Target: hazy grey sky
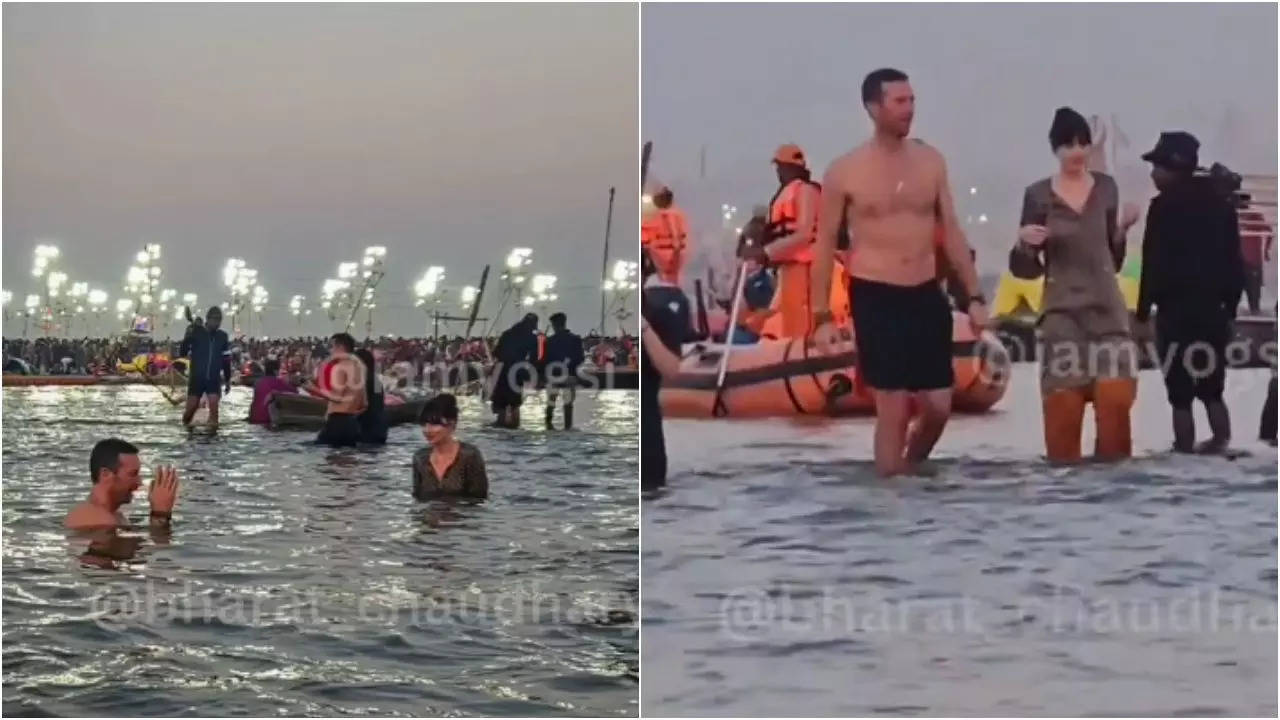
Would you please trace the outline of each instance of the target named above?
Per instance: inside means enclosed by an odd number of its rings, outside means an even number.
[[[418,332],[425,325],[413,312],[410,288],[429,264],[445,265],[452,288],[476,283],[483,263],[493,263],[493,282],[509,247],[532,247],[536,270],[557,274],[571,325],[584,331],[598,322],[599,279],[608,187],[618,187],[612,242],[614,259],[636,257],[637,9],[632,5],[104,5],[4,5],[3,282],[18,302],[32,289],[32,251],[41,240],[60,245],[67,274],[119,296],[130,260],[146,241],[163,244],[164,285],[199,294],[202,306],[222,298],[220,271],[227,257],[239,256],[258,269],[276,307],[273,335],[295,328],[284,309],[293,293],[313,299],[341,260],[357,260],[366,244],[386,245],[390,266],[380,310],[397,304],[398,323],[379,322],[377,331]],[[319,333],[329,326],[316,320],[306,328]]]
[[[1240,171],[1275,174],[1277,150],[1276,5],[953,4],[871,5],[644,5],[642,12],[642,136],[655,142],[652,175],[673,185],[696,227],[716,227],[720,202],[731,202],[744,209],[768,199],[777,184],[769,160],[776,145],[790,140],[803,145],[818,176],[832,158],[865,139],[871,128],[859,96],[862,77],[875,68],[892,65],[909,74],[918,99],[914,134],[940,148],[948,160],[953,187],[976,185],[981,190],[967,209],[991,215],[986,231],[970,233],[986,269],[998,268],[1012,239],[1023,186],[1055,169],[1046,134],[1055,108],[1068,104],[1085,114],[1114,115],[1133,145],[1120,161],[1142,180],[1147,169],[1137,157],[1152,146],[1160,130],[1186,129],[1200,136],[1202,162],[1221,160]],[[706,180],[700,180],[699,148],[706,145]],[[1223,112],[1233,107],[1232,130],[1223,132]]]

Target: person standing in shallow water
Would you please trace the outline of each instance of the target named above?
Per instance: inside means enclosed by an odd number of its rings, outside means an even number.
[[[416,451],[412,459],[413,476],[413,497],[419,501],[442,497],[465,497],[481,499],[488,498],[489,485],[483,457],[478,448],[455,437],[458,417],[457,400],[452,394],[443,393],[434,397],[424,405],[419,417],[423,435],[430,446]]]
[[[1109,175],[1088,170],[1092,141],[1089,123],[1077,111],[1063,107],[1056,112],[1049,133],[1050,145],[1059,162],[1058,172],[1027,187],[1024,196],[1018,240],[1010,256],[1010,273],[1022,279],[1046,278],[1039,328],[1041,339],[1041,385],[1046,452],[1050,462],[1073,462],[1081,459],[1081,436],[1085,406],[1092,402],[1097,426],[1095,457],[1114,461],[1132,455],[1130,412],[1136,396],[1137,349],[1131,338],[1129,315],[1115,276],[1124,262],[1126,231],[1139,219],[1136,206],[1126,206],[1121,215],[1117,183]]]
[[[495,362],[492,372],[491,408],[496,417],[494,426],[512,429],[518,428],[520,423],[520,408],[523,402],[522,388],[532,377],[532,372],[538,360],[538,343],[536,333],[538,325],[537,314],[529,313],[500,336],[493,353]]]
[[[230,342],[226,332],[220,329],[222,311],[217,305],[208,310],[204,324],[193,322],[188,328],[179,348],[179,355],[189,357],[187,401],[182,420],[184,426],[190,427],[202,398],[207,398],[209,410],[209,428],[216,429],[219,423],[219,404],[221,396],[230,392],[232,375]]]
[[[841,234],[853,238],[853,252],[849,255],[850,301],[861,375],[873,392],[876,415],[873,445],[876,471],[885,476],[915,472],[929,456],[943,432],[951,413],[954,378],[952,366],[953,317],[938,280],[937,237],[942,236],[941,249],[966,286],[969,320],[976,333],[987,323],[987,309],[964,235],[957,222],[944,159],[939,151],[910,136],[915,95],[906,73],[886,67],[868,74],[862,85],[862,101],[876,128],[871,139],[831,163],[824,176],[811,282],[811,306],[814,311],[814,344],[822,353],[831,353],[841,333],[831,308],[830,295],[835,254]]]
[[[1143,268],[1140,284],[1137,320],[1147,322],[1154,304],[1157,344],[1172,412],[1175,451],[1215,453],[1225,450],[1231,438],[1230,416],[1223,399],[1227,358],[1226,349],[1245,281],[1237,214],[1231,203],[1209,178],[1193,176],[1198,163],[1198,141],[1187,132],[1162,133],[1154,149],[1142,156],[1153,165],[1151,176],[1160,194],[1151,200],[1143,242]],[[1205,404],[1213,438],[1196,447],[1192,404],[1197,398]]]

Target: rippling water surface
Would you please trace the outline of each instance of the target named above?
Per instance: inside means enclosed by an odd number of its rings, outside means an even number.
[[[954,419],[939,447],[936,477],[876,480],[869,462],[872,420],[854,419],[824,423],[667,421],[672,470],[671,487],[643,503],[644,713],[651,715],[1057,715],[1276,714],[1276,451],[1254,441],[1268,378],[1266,371],[1234,371],[1227,382],[1238,446],[1250,454],[1236,459],[1175,457],[1164,452],[1170,443],[1169,414],[1158,374],[1143,374],[1135,416],[1135,459],[1119,465],[1056,469],[1044,464],[1035,366],[1017,366],[1011,391],[992,415]]]
[[[394,428],[387,448],[369,451],[332,451],[308,445],[309,433],[274,433],[231,421],[215,436],[189,435],[153,388],[10,388],[3,391],[3,714],[120,715],[556,714],[635,715],[637,699],[637,625],[636,393],[580,393],[574,433],[542,431],[540,399],[525,403],[526,430],[509,432],[480,427],[488,417],[475,399],[464,399],[460,436],[481,446],[487,462],[492,498],[483,504],[412,502],[409,455],[424,444],[416,426]],[[88,496],[88,452],[95,441],[113,434],[140,445],[144,468],[168,462],[179,467],[182,483],[171,540],[143,539],[135,558],[114,569],[83,568],[60,525],[69,507]],[[226,417],[246,415],[248,390],[235,391]],[[146,518],[145,487],[125,511],[134,520]]]

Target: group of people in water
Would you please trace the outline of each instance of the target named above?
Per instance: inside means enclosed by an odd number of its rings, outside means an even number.
[[[770,331],[755,335],[809,339],[819,354],[857,340],[857,377],[872,392],[876,414],[873,449],[876,470],[885,476],[918,471],[940,437],[951,413],[953,303],[978,332],[989,325],[988,305],[978,281],[973,253],[958,221],[944,158],[936,149],[910,135],[916,100],[906,73],[886,67],[868,74],[862,86],[862,101],[874,124],[874,136],[830,164],[819,185],[811,180],[803,150],[791,143],[780,146],[773,157],[780,185],[766,212],[743,228],[738,257],[749,267],[777,269]],[[1132,455],[1131,410],[1136,397],[1138,357],[1130,316],[1115,277],[1124,262],[1128,232],[1141,218],[1136,204],[1122,204],[1115,179],[1090,165],[1096,155],[1090,122],[1065,106],[1054,113],[1047,142],[1058,163],[1055,172],[1025,188],[1020,224],[1009,258],[1010,272],[1021,278],[1044,278],[1045,294],[1040,320],[1042,408],[1046,455],[1051,462],[1080,461],[1084,408],[1092,403],[1097,424],[1096,459],[1117,460]],[[1146,213],[1138,323],[1154,318],[1172,416],[1174,451],[1221,453],[1232,439],[1229,414],[1223,400],[1226,348],[1245,280],[1237,215],[1239,182],[1199,171],[1198,141],[1187,132],[1166,132],[1144,157],[1159,192]],[[666,461],[657,392],[662,379],[680,372],[680,344],[692,333],[688,302],[668,302],[688,253],[688,227],[666,186],[651,191],[654,205],[642,235],[645,254],[642,480],[650,488],[665,483]],[[1196,445],[1191,407],[1197,399],[1207,407],[1212,437]]]
[[[498,427],[517,428],[524,387],[539,372],[546,377],[548,398],[545,422],[552,429],[557,400],[563,409],[565,430],[572,428],[577,373],[585,358],[582,339],[568,328],[566,314],[557,312],[550,317],[551,335],[539,334],[537,315],[528,314],[500,337],[494,349],[492,403]],[[384,389],[372,351],[358,347],[352,335],[344,332],[331,336],[329,356],[313,378],[301,383],[301,391],[325,401],[324,423],[315,442],[332,447],[385,444],[387,437]],[[414,454],[412,462],[412,496],[421,501],[444,496],[484,499],[488,496],[489,484],[482,452],[476,446],[456,438],[459,410],[455,395],[440,392],[424,402],[417,418],[427,446]],[[91,453],[92,486],[89,499],[69,512],[65,525],[72,530],[113,529],[130,526],[120,511],[141,485],[138,449],[126,441],[113,438],[99,442]],[[217,427],[220,399],[231,388],[232,370],[230,339],[221,328],[222,312],[216,305],[201,319],[192,321],[181,343],[180,354],[188,358],[188,388],[183,423],[189,427],[199,406],[208,406],[210,426]],[[177,472],[171,467],[159,467],[149,493],[151,526],[168,528],[178,489]],[[250,422],[263,421],[267,403],[274,393],[299,393],[299,387],[282,376],[279,359],[267,358],[263,375],[255,382]]]

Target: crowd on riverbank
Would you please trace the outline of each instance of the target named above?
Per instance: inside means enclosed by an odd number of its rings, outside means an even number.
[[[114,374],[119,363],[130,364],[138,355],[159,355],[178,358],[179,340],[155,340],[145,337],[96,338],[45,338],[4,338],[4,372],[39,375],[93,375]],[[371,350],[385,366],[408,363],[421,378],[425,368],[440,364],[489,362],[497,338],[427,337],[409,338],[387,336],[363,341],[362,347]],[[329,352],[329,337],[239,338],[233,343],[233,367],[239,370],[250,364],[261,364],[270,357],[280,360],[283,367],[296,372],[306,372],[325,359]],[[593,333],[583,336],[584,351],[592,363],[598,366],[628,367],[635,363],[635,338],[628,336],[601,336]]]

